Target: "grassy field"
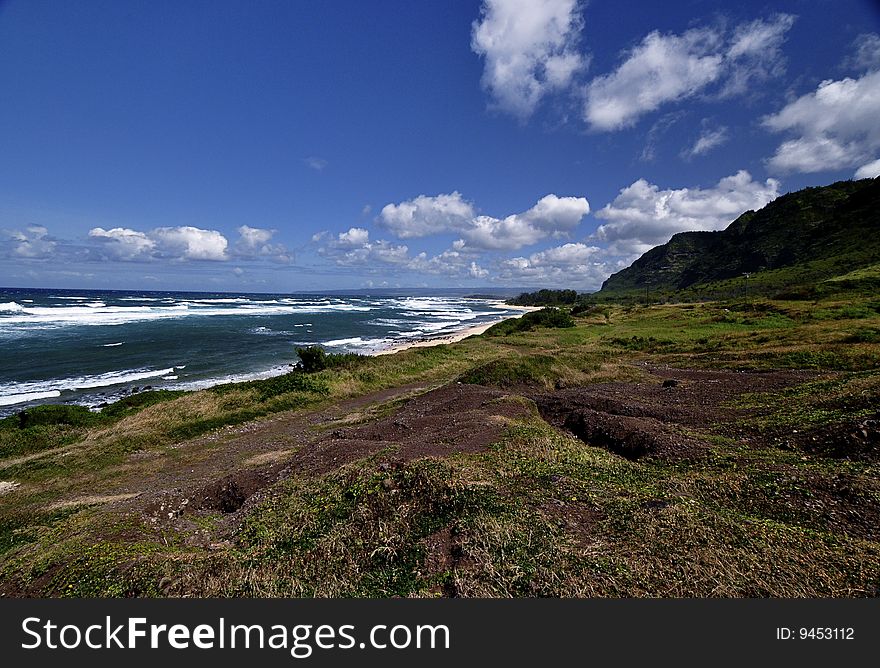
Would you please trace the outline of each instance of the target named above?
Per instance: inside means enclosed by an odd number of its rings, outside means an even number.
[[[0,589],[3,595],[90,596],[876,596],[880,582],[880,492],[877,433],[880,401],[880,302],[870,293],[837,289],[812,300],[739,299],[722,302],[627,306],[598,305],[575,315],[576,327],[517,329],[508,324],[462,342],[359,360],[311,374],[300,373],[191,393],[144,393],[97,414],[50,406],[0,421]],[[397,412],[446,383],[482,386],[494,392],[479,410],[496,412],[491,443],[442,455],[407,457],[391,435],[364,455],[341,457],[339,464],[308,466],[309,449],[327,446],[338,433],[384,425],[393,431]],[[700,445],[686,455],[626,457],[549,423],[538,406],[547,396],[583,394],[623,406],[603,413],[614,427],[627,419],[653,420],[676,439]],[[684,371],[718,373],[721,386],[774,371],[786,383],[703,398]],[[651,414],[651,396],[669,397],[668,414]],[[656,396],[665,377],[685,379]],[[721,417],[701,420],[699,406]],[[676,396],[690,413],[680,417]]]

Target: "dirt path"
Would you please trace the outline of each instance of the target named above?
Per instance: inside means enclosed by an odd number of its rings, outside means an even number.
[[[367,419],[386,410],[388,405],[430,390],[431,385],[418,383],[375,392],[336,403],[317,410],[281,413],[244,424],[226,427],[205,435],[160,449],[133,452],[119,469],[119,474],[104,484],[89,490],[88,495],[58,499],[53,506],[102,503],[122,507],[134,507],[175,490],[191,490],[205,486],[236,472],[253,470],[262,475],[278,470],[294,453],[322,436],[325,430]],[[29,457],[53,455],[77,446],[66,446]]]

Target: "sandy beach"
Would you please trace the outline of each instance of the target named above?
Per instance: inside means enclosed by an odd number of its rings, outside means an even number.
[[[520,314],[512,316],[499,318],[493,321],[461,330],[455,333],[433,337],[425,337],[413,341],[395,345],[372,353],[374,355],[385,355],[397,353],[411,348],[426,347],[454,343],[469,337],[481,334],[497,323],[510,318],[518,318],[531,311],[539,310],[543,307],[517,306],[503,305],[503,308],[521,310]]]

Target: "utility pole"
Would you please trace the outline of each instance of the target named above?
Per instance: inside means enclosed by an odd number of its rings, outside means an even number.
[[[748,280],[750,276],[750,272],[744,272],[743,275],[745,277],[744,286],[744,297],[747,301],[748,297]]]

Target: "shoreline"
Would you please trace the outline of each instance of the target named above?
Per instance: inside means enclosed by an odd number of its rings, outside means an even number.
[[[292,364],[284,364],[259,372],[252,372],[239,377],[225,377],[197,380],[165,386],[153,386],[149,384],[142,387],[128,387],[115,392],[109,389],[96,395],[91,401],[86,397],[69,398],[65,400],[51,401],[61,397],[61,392],[34,396],[29,400],[0,404],[0,418],[9,416],[28,408],[50,404],[84,406],[93,411],[99,410],[108,404],[147,389],[167,389],[173,391],[196,392],[220,385],[245,382],[284,375],[292,371]],[[532,311],[539,310],[543,307],[525,306],[512,306],[499,301],[487,304],[488,307],[520,312],[514,315],[500,316],[482,324],[472,326],[450,333],[435,335],[426,335],[413,340],[390,343],[385,347],[363,353],[367,356],[391,355],[413,348],[430,347],[455,343],[472,336],[480,335],[497,323],[513,318],[518,318]]]
[[[532,311],[541,310],[542,307],[524,306],[512,306],[506,305],[502,307],[511,310],[521,310],[520,314],[500,318],[487,323],[466,328],[453,333],[436,336],[429,336],[408,342],[400,343],[369,353],[370,356],[390,355],[413,348],[431,347],[459,342],[471,336],[480,335],[496,324],[505,320],[519,318]]]

